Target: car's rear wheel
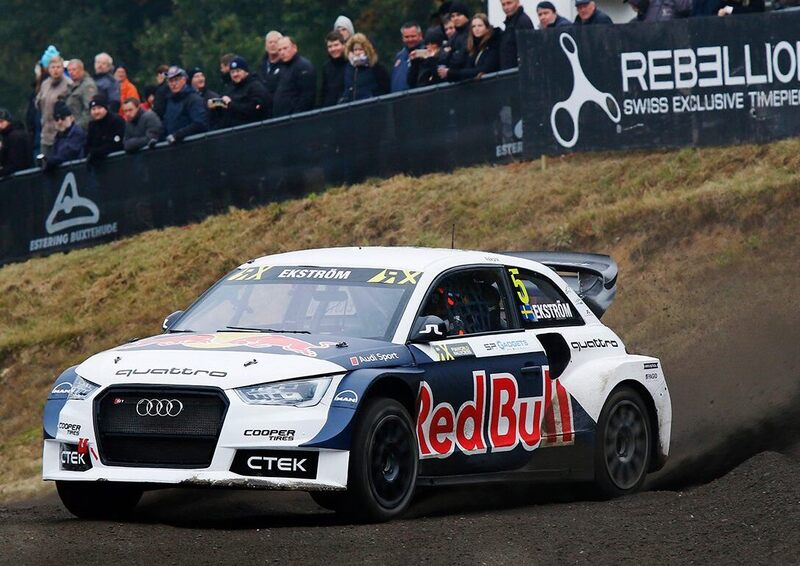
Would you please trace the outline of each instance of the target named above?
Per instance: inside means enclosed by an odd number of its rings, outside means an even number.
[[[602,496],[615,497],[638,491],[645,481],[651,458],[651,426],[648,413],[640,394],[629,388],[623,388],[614,392],[606,402],[598,421],[594,457],[595,481]]]
[[[406,510],[412,498],[416,482],[418,466],[417,446],[413,423],[407,410],[396,400],[384,398],[377,398],[368,402],[356,425],[350,456],[350,460],[346,508],[341,509],[362,520],[377,522],[390,520],[399,516]]]
[[[124,519],[130,515],[142,496],[143,490],[135,485],[122,483],[69,481],[57,481],[56,485],[60,499],[69,512],[81,519]]]

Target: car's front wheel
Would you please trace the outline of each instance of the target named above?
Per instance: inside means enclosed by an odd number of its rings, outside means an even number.
[[[648,412],[640,395],[630,388],[622,388],[612,393],[606,403],[598,420],[594,458],[595,480],[601,494],[607,497],[615,497],[638,491],[644,483],[651,459],[651,427]]]
[[[57,481],[56,485],[59,497],[68,511],[77,517],[83,519],[123,519],[130,515],[142,496],[143,490],[139,487],[129,484],[105,482]]]
[[[351,451],[347,495],[348,503],[346,511],[363,520],[376,522],[390,520],[399,516],[406,510],[413,496],[418,468],[417,446],[413,423],[407,410],[396,400],[384,398],[377,398],[368,402],[356,425]]]

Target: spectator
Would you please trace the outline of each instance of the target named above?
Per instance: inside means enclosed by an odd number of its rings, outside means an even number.
[[[187,73],[181,67],[171,66],[167,73],[167,81],[170,91],[167,101],[163,123],[167,136],[167,141],[172,144],[183,141],[186,136],[207,131],[209,126],[207,109],[200,95],[189,86]]]
[[[450,9],[450,18],[455,26],[456,30],[455,34],[450,42],[451,49],[446,63],[449,68],[458,70],[466,66],[469,57],[467,43],[470,33],[470,23],[471,13],[468,7],[462,2],[452,2]]]
[[[284,36],[279,41],[279,51],[283,65],[278,86],[275,95],[273,105],[273,116],[278,117],[310,110],[314,107],[316,83],[316,72],[313,66],[306,58],[299,55],[297,46],[292,37]]]
[[[60,57],[60,53],[57,48],[53,45],[49,45],[43,54],[40,60],[40,64],[43,69],[48,69],[51,61],[53,57]]]
[[[267,33],[265,37],[265,52],[259,68],[259,77],[265,85],[268,93],[272,97],[276,91],[279,78],[280,62],[280,58],[278,50],[278,42],[283,35],[279,32],[274,30]]]
[[[364,34],[358,33],[352,36],[346,45],[345,51],[349,64],[345,69],[344,86],[341,102],[349,102],[367,99],[388,93],[390,85],[389,75],[385,68],[379,63],[377,54],[372,44]]]
[[[207,82],[206,77],[201,68],[195,66],[188,74],[188,81],[191,86],[201,97],[206,102],[212,99],[219,98],[219,94],[211,89],[207,88]]]
[[[548,0],[543,1],[538,3],[536,10],[539,23],[540,29],[573,25],[571,21],[557,14],[556,8],[554,4]]]
[[[122,63],[120,63],[114,71],[114,78],[118,81],[120,90],[120,97],[121,101],[133,98],[140,101],[140,95],[135,85],[128,79],[127,70],[127,66]],[[119,115],[124,118],[125,114],[120,107]]]
[[[210,130],[218,129],[222,127],[223,117],[222,109],[224,106],[220,94],[208,88],[205,73],[198,67],[194,67],[188,74],[188,81],[190,85],[200,96],[207,110]]]
[[[108,53],[103,52],[96,55],[94,60],[95,76],[94,78],[99,94],[104,94],[108,103],[108,109],[114,113],[118,113],[120,106],[120,86],[118,82],[112,74],[113,70],[113,60]]]
[[[320,103],[322,107],[326,107],[336,105],[344,90],[344,76],[348,61],[345,56],[345,42],[340,33],[335,31],[330,31],[326,37],[326,45],[328,56],[329,57],[322,69],[322,83],[320,97]]]
[[[518,66],[517,36],[516,34],[517,30],[530,30],[534,29],[533,23],[521,5],[519,0],[501,0],[501,6],[506,18],[504,23],[505,30],[500,39],[500,69],[510,69]]]
[[[611,18],[606,14],[596,7],[596,3],[592,0],[575,0],[575,6],[578,13],[573,24],[580,25],[613,24]]]
[[[86,143],[86,152],[87,158],[90,162],[103,159],[111,153],[123,149],[123,142],[125,130],[125,121],[117,114],[110,111],[109,102],[104,94],[99,93],[92,98],[90,105],[90,110],[92,121],[89,125]]]
[[[343,15],[337,17],[334,23],[333,30],[339,32],[346,44],[346,42],[355,34],[353,22],[347,17]]]
[[[410,88],[424,87],[443,82],[437,71],[438,67],[446,61],[447,56],[443,51],[443,47],[446,37],[439,26],[434,26],[427,30],[424,37],[424,43],[426,47],[425,53],[419,53],[413,57],[409,65],[408,82]]]
[[[126,121],[123,142],[123,147],[126,152],[133,153],[147,146],[152,147],[160,140],[163,134],[163,127],[160,119],[154,112],[143,109],[139,100],[134,97],[129,97],[123,101],[122,107]]]
[[[640,22],[656,22],[667,21],[683,17],[689,17],[691,10],[691,0],[624,0],[629,2],[631,6],[637,14],[633,21]]]
[[[41,150],[46,155],[50,150],[54,142],[56,131],[55,122],[53,118],[53,110],[57,101],[67,97],[72,81],[64,75],[64,68],[63,59],[56,54],[50,60],[48,68],[49,78],[42,83],[36,102],[42,116]]]
[[[424,50],[424,47],[421,28],[416,22],[407,22],[400,27],[401,35],[404,46],[395,56],[392,70],[391,81],[391,92],[400,92],[408,89],[409,85],[407,81],[410,58],[411,53],[416,50]]]
[[[72,118],[81,128],[85,132],[90,120],[89,104],[92,98],[97,92],[97,87],[92,77],[87,74],[83,62],[79,59],[71,59],[67,67],[70,77],[73,83],[70,87],[66,99],[66,103],[70,110]]]
[[[721,5],[723,6],[719,8],[717,15],[720,16],[736,15],[750,13],[765,12],[765,0],[722,0]]]
[[[145,85],[143,93],[143,99],[141,102],[141,106],[143,110],[149,110],[154,111],[155,98],[157,86],[155,85]]]
[[[442,28],[444,32],[445,36],[445,41],[451,42],[456,33],[456,29],[455,24],[449,16],[447,16],[442,24]]]
[[[34,80],[32,84],[32,91],[28,98],[28,103],[26,109],[25,124],[32,147],[32,155],[37,157],[41,152],[40,144],[41,140],[42,118],[41,112],[38,106],[38,96],[41,90],[41,86],[45,80],[49,78],[46,67],[42,67],[41,62],[37,62],[34,68]]]
[[[167,65],[158,65],[156,72],[156,85],[154,95],[154,99],[152,103],[152,110],[155,111],[158,116],[163,119],[166,107],[166,103],[170,92],[166,79],[166,75],[169,68]]]
[[[237,56],[232,53],[226,53],[220,57],[219,63],[220,77],[222,83],[223,89],[229,84],[231,83],[230,74],[230,62]]]
[[[51,153],[45,158],[43,169],[51,170],[70,160],[80,159],[84,157],[87,137],[86,131],[77,123],[71,110],[65,102],[59,100],[54,109],[54,117],[58,131]]]
[[[231,127],[265,119],[270,117],[272,105],[272,100],[266,89],[265,85],[254,75],[250,74],[249,66],[243,57],[237,56],[230,63],[231,84],[226,86],[221,99],[224,105],[221,109],[223,120],[223,127]]]
[[[440,78],[456,81],[479,78],[485,74],[495,72],[500,69],[501,46],[503,31],[492,27],[486,14],[480,13],[474,16],[471,21],[471,32],[467,45],[469,56],[466,66],[460,69],[451,70],[446,67],[439,67],[438,72]]]
[[[6,108],[0,108],[0,178],[10,175],[17,171],[23,170],[32,166],[32,153],[28,136],[20,123],[13,122],[11,113]]]

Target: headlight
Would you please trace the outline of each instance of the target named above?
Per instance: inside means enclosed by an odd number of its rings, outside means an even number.
[[[327,390],[331,382],[331,377],[287,381],[262,384],[239,388],[234,390],[245,403],[255,405],[280,405],[285,406],[308,407],[317,405]]]
[[[73,384],[67,399],[70,400],[84,400],[93,394],[92,393],[101,386],[77,376]]]

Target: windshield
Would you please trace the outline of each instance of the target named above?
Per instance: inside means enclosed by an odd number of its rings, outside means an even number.
[[[259,266],[235,270],[214,286],[189,308],[170,332],[214,332],[228,330],[278,332],[302,332],[390,340],[407,302],[419,278],[420,272],[367,268],[333,268],[290,266]]]

